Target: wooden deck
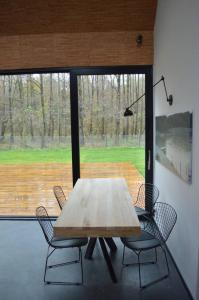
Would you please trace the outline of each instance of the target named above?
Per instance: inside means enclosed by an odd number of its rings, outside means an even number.
[[[0,170],[0,181],[1,185],[0,194],[0,216],[34,216],[36,207],[42,205],[47,208],[49,215],[58,216],[60,211],[52,191],[52,187],[55,185],[60,185],[63,187],[66,197],[72,189],[72,178],[71,165],[62,163],[35,163],[33,164],[2,164]],[[100,177],[104,178],[113,177],[124,177],[127,181],[132,198],[135,200],[139,185],[144,182],[144,178],[131,163],[83,163],[81,166],[81,178],[95,178]]]

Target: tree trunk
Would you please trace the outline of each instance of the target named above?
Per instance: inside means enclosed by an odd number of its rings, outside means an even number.
[[[67,134],[67,127],[66,112],[66,106],[67,108],[66,103],[66,82],[65,73],[63,73],[63,77],[62,92],[62,107],[63,123],[64,135],[66,138]]]
[[[25,129],[24,127],[25,123],[24,125],[26,118],[26,116],[24,116],[25,100],[24,102],[23,87],[22,77],[20,74],[17,78],[18,89],[19,91],[20,107],[20,119],[18,129],[20,132],[21,140],[24,147],[24,133]],[[27,100],[28,102],[28,98],[27,96]],[[28,108],[28,104],[27,102],[27,106]]]
[[[14,131],[13,118],[13,114],[12,110],[13,106],[12,103],[13,105],[12,94],[12,78],[13,78],[10,74],[8,77],[8,95],[9,109],[9,113],[10,129],[10,144],[11,146],[14,142]]]
[[[130,98],[130,79],[132,75],[129,75],[128,73],[127,78],[127,87],[126,96],[126,100],[127,108],[130,104],[130,100],[129,102]],[[127,119],[126,124],[126,133],[127,137],[126,137],[128,140],[129,132],[129,121],[130,121],[128,117],[125,119]]]
[[[101,130],[102,140],[106,139],[105,138],[105,77],[103,74],[101,77],[101,93],[102,109],[102,127],[101,127],[102,129]]]
[[[140,123],[140,139],[141,139],[144,133],[145,116],[145,97],[143,97],[141,103]],[[145,87],[144,83],[145,77],[142,77],[142,82],[141,80],[142,85],[142,89],[141,93],[143,94],[145,91]]]
[[[93,112],[94,96],[94,75],[91,75],[91,91],[90,106],[90,129],[91,143],[93,143],[93,126],[94,128],[93,124],[94,126],[93,121]]]
[[[98,125],[100,117],[99,114],[99,104],[100,106],[99,101],[99,75],[96,75],[95,79],[96,93],[96,104],[97,108],[96,112],[97,110],[96,115],[96,122]]]
[[[29,86],[30,90],[30,109],[31,107],[30,116],[30,128],[31,140],[34,141],[34,133],[33,118],[33,111],[34,113],[33,108],[34,110],[33,106],[34,108],[33,101],[34,92],[33,89],[33,84],[32,75],[30,75],[32,74],[28,75]]]
[[[2,82],[2,102],[1,104],[2,108],[1,110],[2,114],[1,118],[0,135],[0,142],[3,142],[5,137],[6,126],[8,122],[8,117],[6,115],[6,107],[5,103],[6,91],[6,84],[5,79],[6,81],[6,76],[4,76]]]
[[[61,94],[60,79],[60,75],[59,73],[57,74],[58,78],[57,76],[58,82],[57,84],[58,88],[58,99],[57,103],[58,107],[58,128],[59,144],[61,141],[61,137],[62,133],[61,126]]]
[[[122,87],[123,93],[122,97],[123,99],[122,104],[124,108],[127,107],[126,95],[125,86],[125,76],[123,73],[122,78]],[[126,135],[126,127],[127,119],[129,118],[122,118],[122,130],[123,142],[124,140],[124,139]]]
[[[84,127],[83,116],[84,112],[83,107],[82,88],[82,82],[83,78],[84,77],[80,76],[78,78],[78,88],[79,104],[79,121],[80,137],[80,145],[83,146],[84,144]]]
[[[43,148],[47,145],[45,145],[46,129],[47,129],[46,124],[45,108],[44,91],[43,80],[43,76],[44,75],[40,74],[40,96],[42,112],[42,121],[43,129],[41,133],[41,148]]]
[[[48,136],[52,138],[50,139],[53,140],[53,116],[52,112],[53,106],[53,75],[54,74],[50,73],[49,80],[50,81],[49,84],[49,90],[50,88],[49,95],[49,121],[48,132]]]
[[[136,75],[133,75],[130,81],[130,100],[132,104],[135,100],[135,79]],[[135,113],[132,118],[132,122],[131,127],[129,131],[129,132],[132,136],[134,139],[134,134],[135,134],[134,130],[135,126]],[[133,110],[134,112],[134,107],[132,108]]]
[[[111,132],[110,134],[112,139],[113,139],[114,133],[115,122],[114,115],[116,111],[115,109],[114,96],[114,80],[113,75],[110,75],[111,89],[111,106],[112,110],[110,111],[112,111],[110,121],[111,125],[110,123]]]
[[[121,85],[121,79],[120,75],[116,75],[117,83],[117,106],[116,123],[116,134],[115,139],[116,137],[115,143],[118,147],[119,143],[120,126],[120,115],[119,117],[118,112],[120,112],[121,106],[120,108],[121,93],[120,89]]]

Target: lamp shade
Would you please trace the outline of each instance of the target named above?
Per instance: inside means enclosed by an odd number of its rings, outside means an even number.
[[[127,107],[124,113],[125,118],[127,116],[133,116],[133,112],[128,108]]]

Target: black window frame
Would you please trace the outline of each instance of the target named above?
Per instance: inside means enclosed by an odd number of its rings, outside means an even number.
[[[145,182],[149,183],[153,183],[153,86],[153,69],[151,65],[149,66],[130,66],[108,67],[98,67],[76,68],[71,70],[71,74],[70,78],[71,82],[71,87],[73,87],[74,91],[71,90],[71,131],[73,128],[72,141],[72,155],[74,155],[73,160],[73,186],[80,177],[80,156],[79,133],[79,128],[78,105],[78,84],[77,80],[78,76],[85,75],[101,75],[124,74],[145,74],[145,89],[146,93],[145,100],[145,126],[146,130],[145,137]]]
[[[145,182],[153,183],[153,168],[154,164],[153,149],[153,88],[153,65],[143,65],[141,66],[108,66],[86,67],[74,67],[70,68],[66,67],[58,67],[36,68],[28,69],[6,70],[0,70],[0,76],[5,75],[41,74],[60,73],[69,73],[70,77],[70,90],[71,134],[72,165],[73,183],[73,187],[80,176],[80,156],[79,133],[78,101],[78,87],[77,80],[78,76],[85,75],[100,75],[123,74],[145,74],[145,89],[146,93],[145,100],[145,126],[146,130],[145,135]],[[0,219],[25,219],[34,220],[36,217],[24,216],[0,216]]]

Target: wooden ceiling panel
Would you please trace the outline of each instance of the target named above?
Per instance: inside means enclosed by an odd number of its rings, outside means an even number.
[[[144,38],[142,47],[135,47],[135,38],[138,32],[129,32],[77,33],[42,34],[36,35],[0,36],[0,69],[4,70],[15,69],[23,69],[55,67],[71,67],[106,66],[133,65],[151,65],[153,62],[153,31],[142,31]]]
[[[157,0],[79,0],[6,0],[0,0],[0,35],[40,34],[45,33],[69,33],[92,32],[130,31],[153,31]]]

